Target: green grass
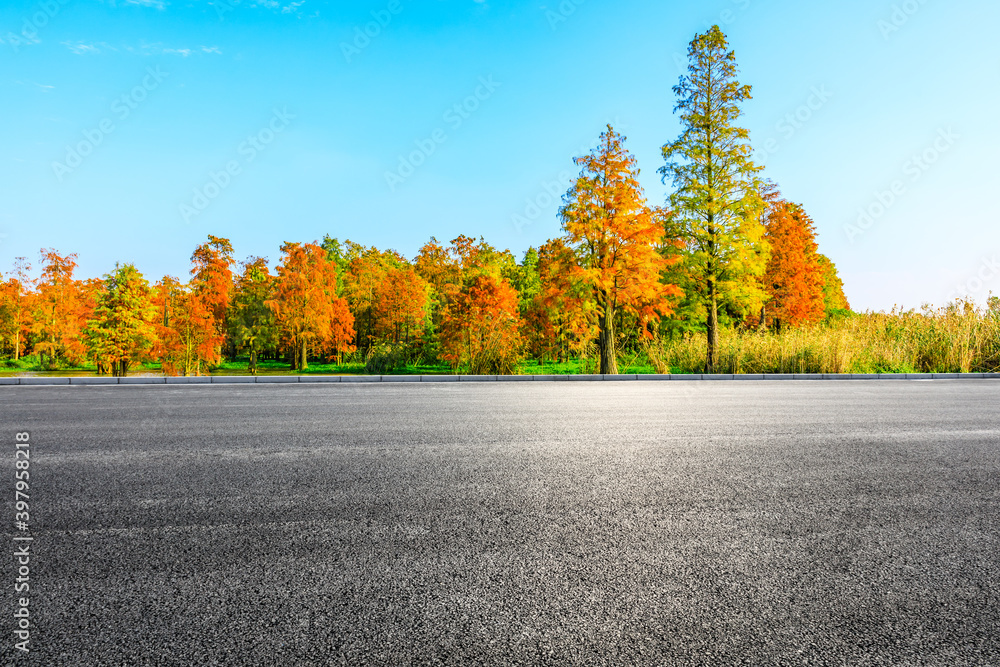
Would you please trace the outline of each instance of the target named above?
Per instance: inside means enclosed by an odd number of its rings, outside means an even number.
[[[263,375],[366,375],[364,363],[356,362],[348,362],[340,364],[332,363],[310,362],[306,371],[291,371],[287,362],[281,361],[270,360],[258,362],[258,374]],[[248,375],[248,358],[238,358],[234,360],[228,360],[211,370],[212,375]],[[452,373],[450,367],[444,363],[436,365],[408,365],[403,369],[394,373],[396,375],[423,375],[446,374]]]
[[[570,359],[562,362],[554,361],[545,361],[540,364],[534,360],[523,361],[518,367],[519,374],[530,375],[563,375],[596,374],[598,370],[595,360]],[[655,374],[655,369],[642,356],[632,359],[632,355],[623,355],[619,362],[619,374]]]
[[[29,373],[52,376],[85,376],[96,375],[97,368],[96,364],[88,363],[78,365],[62,364],[55,368],[51,368],[41,363],[37,355],[32,355],[15,360],[9,359],[0,360],[0,377],[10,377],[25,373]],[[130,370],[130,376],[144,373],[159,373],[162,365],[158,362],[149,362],[144,364],[134,364]]]

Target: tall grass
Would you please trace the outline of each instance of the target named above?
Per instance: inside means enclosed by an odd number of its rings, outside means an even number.
[[[986,310],[963,302],[935,310],[856,314],[827,324],[775,332],[768,331],[726,330],[720,333],[717,373],[889,373],[922,372],[935,373],[1000,372],[1000,303],[994,298]],[[651,364],[658,372],[701,373],[705,369],[706,353],[704,336],[651,344],[647,353]]]

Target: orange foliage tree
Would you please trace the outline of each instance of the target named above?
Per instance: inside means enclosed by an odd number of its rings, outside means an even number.
[[[412,266],[406,266],[389,269],[382,281],[376,289],[374,308],[376,326],[374,334],[383,341],[397,343],[410,343],[413,337],[420,338],[427,312],[429,285],[424,279],[420,277]]]
[[[21,357],[26,339],[32,324],[31,313],[32,281],[27,273],[31,268],[25,257],[18,257],[15,261],[13,274],[6,281],[0,280],[0,340],[11,350],[14,361]]]
[[[448,249],[438,243],[437,238],[431,237],[430,241],[421,247],[414,261],[414,265],[417,272],[431,287],[435,294],[443,294],[449,291],[449,287],[459,283],[461,278],[461,263]]]
[[[342,278],[343,287],[342,296],[346,298],[348,305],[353,316],[356,329],[356,346],[366,351],[374,343],[382,328],[378,321],[378,313],[376,305],[379,291],[391,271],[406,265],[405,259],[394,251],[380,251],[374,247],[367,247],[347,241],[345,256],[347,269]]]
[[[582,169],[581,174],[566,196],[566,203],[560,212],[567,246],[573,250],[576,261],[570,274],[589,287],[598,329],[598,349],[600,357],[600,374],[618,374],[615,320],[619,308],[636,315],[643,326],[670,312],[670,299],[682,293],[676,286],[661,283],[660,276],[669,261],[657,251],[664,239],[664,212],[647,205],[637,179],[639,172],[634,157],[623,148],[623,138],[609,125],[601,136],[599,146],[588,155],[574,160]]]
[[[175,278],[166,276],[154,287],[152,301],[156,315],[154,321],[157,344],[154,354],[161,359],[163,371],[170,375],[202,375],[203,368],[207,372],[209,367],[222,361],[219,352],[223,339],[217,331],[213,314],[207,307],[204,299],[200,298]]]
[[[318,244],[285,243],[281,249],[284,255],[282,262],[278,267],[273,299],[267,302],[274,313],[277,326],[284,340],[292,351],[292,370],[304,370],[308,369],[308,354],[310,346],[316,351],[336,353],[353,350],[354,318],[345,299],[337,296],[337,281],[336,264]]]
[[[518,310],[518,293],[506,279],[484,273],[472,276],[443,309],[441,331],[442,357],[451,363],[454,368],[465,367],[470,374],[514,374],[522,342],[521,336],[522,322]]]
[[[824,269],[817,251],[814,223],[799,205],[779,199],[771,208],[767,219],[765,237],[772,250],[767,266],[763,283],[770,299],[766,306],[764,322],[778,328],[785,326],[794,327],[821,321],[825,315],[824,292]]]
[[[81,332],[90,314],[81,295],[81,283],[72,277],[76,267],[76,254],[61,256],[53,249],[43,249],[41,253],[42,263],[42,274],[39,280],[33,306],[31,331],[35,338],[34,349],[42,358],[47,357],[47,365],[54,368],[64,361],[74,364],[81,364],[87,355],[81,336]]]
[[[486,292],[472,289],[471,284],[478,277],[489,276],[499,289],[501,283],[512,289],[512,280],[520,269],[510,251],[498,251],[481,238],[477,240],[460,234],[446,249],[433,238],[421,248],[414,262],[416,271],[431,287],[430,298],[431,318],[430,339],[437,337],[442,350],[440,357],[455,364],[458,358],[466,358],[456,352],[454,330],[444,332],[446,316],[454,324],[454,314],[464,306],[451,307],[460,297],[465,306],[469,305],[470,290],[480,295]],[[513,364],[519,351],[521,340],[519,335],[514,345],[506,345],[515,340],[502,337],[497,339],[502,354],[487,353],[483,351],[478,357],[504,359],[503,364]],[[515,289],[515,311],[519,316],[517,293]],[[478,360],[473,365],[484,366]]]
[[[196,310],[206,310],[210,316],[209,326],[214,329],[214,335],[204,332],[203,337],[217,339],[219,347],[214,357],[221,359],[221,347],[225,339],[227,327],[226,317],[234,293],[234,282],[232,268],[234,264],[232,245],[228,239],[208,235],[208,241],[196,248],[191,258],[192,263],[190,287],[191,294],[202,303]]]
[[[528,345],[533,355],[541,361],[548,357],[561,361],[567,360],[571,352],[580,353],[585,345],[596,336],[596,330],[589,312],[590,303],[588,286],[575,276],[574,269],[577,265],[573,251],[567,247],[563,239],[554,239],[543,244],[537,252],[538,291],[527,308],[525,317],[528,335]]]

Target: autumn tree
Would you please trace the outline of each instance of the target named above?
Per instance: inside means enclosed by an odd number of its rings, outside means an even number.
[[[285,243],[281,249],[284,256],[278,268],[273,298],[266,303],[274,313],[277,326],[292,352],[292,370],[306,370],[308,366],[308,354],[310,346],[316,351],[324,350],[334,353],[353,350],[354,320],[346,300],[336,295],[337,285],[336,266],[323,248],[316,244]]]
[[[97,294],[94,318],[87,323],[84,336],[92,358],[98,361],[99,367],[110,368],[112,375],[119,377],[126,376],[131,363],[150,351],[154,345],[156,333],[153,321],[156,315],[156,310],[151,301],[151,292],[148,282],[132,264],[116,265],[115,270],[104,276],[103,287]]]
[[[441,330],[442,357],[451,363],[454,368],[464,368],[471,374],[511,374],[515,372],[522,343],[521,334],[522,324],[518,309],[517,292],[506,279],[485,273],[472,276],[443,308]]]
[[[419,338],[423,332],[423,326],[427,313],[429,286],[427,282],[418,275],[414,267],[408,265],[388,270],[384,278],[375,291],[374,310],[376,326],[374,333],[382,342],[409,343],[414,337]]]
[[[8,341],[14,360],[19,360],[23,352],[25,338],[31,327],[31,302],[33,281],[29,278],[30,265],[24,257],[17,257],[15,261],[13,273],[4,281],[0,277],[0,336],[4,341]]]
[[[536,267],[538,283],[537,289],[524,312],[527,337],[526,344],[533,355],[541,362],[548,358],[564,361],[573,353],[581,353],[586,344],[598,335],[592,315],[593,305],[590,295],[591,291],[575,270],[577,261],[572,249],[568,247],[562,238],[546,241],[537,251]]]
[[[189,284],[193,297],[201,301],[201,307],[210,314],[210,325],[214,330],[214,337],[219,340],[219,350],[215,356],[221,358],[221,347],[224,343],[227,330],[226,318],[234,289],[234,284],[232,268],[235,264],[232,245],[228,239],[208,235],[208,241],[198,246],[192,255],[191,280]]]
[[[657,250],[664,240],[664,213],[647,205],[637,179],[639,172],[634,157],[623,148],[623,139],[609,124],[598,145],[590,154],[574,159],[582,169],[580,176],[565,197],[565,204],[560,211],[566,246],[572,249],[576,261],[570,272],[590,289],[598,331],[598,349],[600,357],[600,374],[618,374],[615,322],[619,308],[634,313],[645,323],[670,312],[669,299],[681,293],[675,286],[661,284],[660,275],[667,261]]]
[[[343,256],[346,261],[346,272],[342,279],[343,288],[341,294],[346,299],[354,320],[356,332],[356,346],[364,351],[370,348],[378,335],[379,327],[376,305],[379,290],[384,283],[390,271],[406,265],[405,259],[394,251],[381,251],[374,247],[366,247],[347,241]]]
[[[63,360],[73,364],[83,363],[87,351],[80,336],[89,314],[81,297],[80,284],[73,276],[76,266],[76,253],[62,256],[52,249],[42,249],[41,254],[42,270],[33,304],[31,331],[35,338],[34,348],[42,360],[48,356],[47,366],[55,367]]]
[[[462,270],[461,262],[449,249],[441,245],[434,236],[427,243],[420,248],[414,262],[417,273],[429,284],[436,295],[448,293],[449,287],[460,283]]]
[[[510,250],[499,251],[482,238],[478,240],[461,234],[446,247],[439,244],[434,237],[420,249],[414,261],[415,270],[430,286],[430,322],[427,338],[429,349],[433,349],[437,342],[437,334],[443,327],[446,310],[469,285],[471,281],[480,276],[490,276],[498,284],[504,282],[513,285],[518,281],[521,270]]]
[[[166,276],[155,285],[152,301],[155,311],[154,323],[158,342],[154,354],[160,358],[164,372],[171,375],[198,376],[221,361],[220,351],[223,338],[216,329],[214,315],[207,307],[205,301],[174,277]]]
[[[800,205],[781,200],[770,208],[767,218],[765,238],[772,250],[764,276],[763,283],[769,298],[766,307],[764,321],[777,327],[787,326],[794,327],[821,321],[824,316],[824,273],[817,251],[814,223]]]
[[[257,373],[259,353],[273,346],[277,343],[277,332],[274,319],[274,311],[266,304],[273,298],[274,278],[269,271],[266,259],[251,257],[242,263],[243,269],[242,274],[238,277],[229,317],[230,336],[236,346],[245,348],[249,355],[248,369],[252,375]]]
[[[165,276],[151,287],[151,302],[154,314],[152,322],[155,330],[155,344],[150,356],[154,358],[160,360],[162,365],[168,353],[167,342],[171,335],[172,314],[175,308],[175,303],[178,293],[182,287],[178,279],[171,276]]]
[[[706,372],[714,372],[717,359],[720,303],[735,302],[747,310],[757,311],[766,297],[758,282],[765,269],[767,254],[764,238],[762,184],[757,174],[762,169],[752,162],[748,131],[735,125],[742,113],[740,105],[751,98],[751,86],[740,84],[735,56],[718,26],[713,26],[707,33],[696,35],[688,49],[689,67],[673,90],[678,99],[674,112],[680,112],[682,135],[661,149],[667,164],[659,170],[665,179],[671,177],[676,191],[669,197],[674,214],[671,223],[687,245],[682,260],[688,281],[682,286],[698,297],[705,307],[707,343]]]

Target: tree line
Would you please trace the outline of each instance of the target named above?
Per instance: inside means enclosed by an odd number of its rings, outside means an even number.
[[[481,239],[460,236],[444,246],[432,237],[410,261],[399,253],[329,237],[310,243],[285,243],[273,272],[265,258],[252,257],[237,263],[230,240],[211,235],[193,251],[188,282],[167,275],[152,284],[131,264],[118,265],[101,279],[79,280],[74,275],[77,255],[42,249],[40,275],[33,280],[27,260],[19,257],[7,278],[0,277],[0,349],[9,357],[35,354],[49,367],[95,363],[99,372],[123,376],[134,363],[158,360],[167,374],[200,375],[228,358],[246,357],[252,373],[263,358],[285,359],[292,370],[305,371],[311,360],[362,356],[372,371],[390,372],[418,358],[475,374],[512,374],[523,359],[560,360],[583,356],[598,360],[598,373],[617,374],[619,356],[626,350],[641,350],[655,339],[706,335],[706,373],[715,371],[720,327],[779,328],[813,324],[849,308],[834,263],[818,252],[814,223],[801,206],[786,200],[753,162],[748,132],[737,125],[742,103],[750,98],[750,87],[738,82],[735,56],[717,26],[691,41],[688,71],[674,88],[683,132],[663,148],[662,177],[675,185],[666,207],[650,206],[638,182],[639,168],[620,134],[609,124],[591,153],[574,159],[581,173],[565,196],[559,213],[563,235],[527,251],[521,260]]]

